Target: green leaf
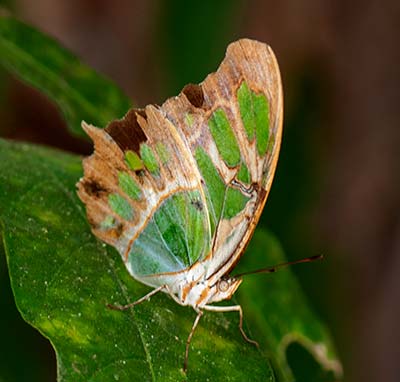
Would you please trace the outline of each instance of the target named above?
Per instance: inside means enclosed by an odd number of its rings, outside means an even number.
[[[91,234],[84,210],[76,195],[75,184],[82,174],[81,158],[53,150],[23,144],[9,143],[0,139],[0,218],[11,283],[17,306],[24,319],[50,340],[56,351],[59,381],[179,381],[186,380],[182,370],[186,340],[196,314],[190,307],[181,307],[166,295],[161,293],[133,309],[124,312],[108,310],[106,303],[126,304],[146,294],[150,289],[134,280],[127,272],[118,253],[113,249],[101,243]],[[272,371],[266,358],[253,346],[243,341],[238,329],[238,317],[235,313],[221,314],[206,312],[193,338],[189,359],[188,381],[243,381],[247,380],[274,381]]]
[[[58,105],[64,116],[71,132],[76,135],[86,137],[81,128],[81,121],[85,120],[97,126],[102,127],[112,120],[122,117],[130,107],[131,102],[116,85],[79,61],[73,54],[61,47],[58,42],[27,25],[11,17],[0,15],[0,65],[15,75],[20,79],[43,92]]]
[[[257,275],[247,276],[238,291],[238,297],[243,306],[247,307],[248,312],[245,316],[251,327],[255,338],[259,341],[262,348],[266,349],[268,355],[272,360],[279,381],[336,381],[341,378],[342,368],[335,352],[332,340],[327,329],[322,323],[309,306],[303,293],[296,279],[290,269],[286,268],[272,274]],[[262,229],[257,229],[248,249],[241,262],[241,271],[276,265],[286,261],[279,243],[273,236]],[[309,353],[308,362],[304,361],[301,366],[301,373],[305,373],[308,378],[302,379],[296,374],[298,369],[296,362],[292,365],[287,359],[306,359],[307,355],[303,353]],[[300,266],[318,267],[317,263]],[[317,370],[321,379],[310,377],[317,375]]]
[[[49,343],[43,336],[24,321],[16,307],[10,284],[4,251],[2,243],[0,242],[0,336],[1,340],[0,351],[0,381],[5,382],[18,382],[22,381],[39,382],[54,381],[55,371],[56,366],[54,354]],[[21,360],[23,360],[23,367],[21,367]]]

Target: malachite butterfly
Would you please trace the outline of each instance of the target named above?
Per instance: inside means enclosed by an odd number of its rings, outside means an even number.
[[[198,314],[187,342],[184,370],[186,369],[190,340],[204,310],[217,311],[238,311],[240,315],[240,329],[244,337],[248,340],[242,328],[242,311],[240,306],[215,306],[211,303],[231,298],[242,281],[241,277],[231,277],[230,273],[246,248],[261,214],[270,189],[278,158],[282,132],[283,94],[278,64],[270,47],[257,41],[243,39],[229,45],[224,59],[217,71],[211,74],[199,85],[187,85],[177,97],[170,98],[161,106],[149,105],[142,109],[130,109],[122,120],[113,121],[103,130],[83,122],[83,128],[94,142],[94,154],[84,160],[84,176],[78,184],[78,195],[86,205],[88,218],[95,235],[118,250],[130,274],[137,280],[154,288],[152,292],[129,306],[139,303],[159,291],[167,292],[178,304],[192,306]]]

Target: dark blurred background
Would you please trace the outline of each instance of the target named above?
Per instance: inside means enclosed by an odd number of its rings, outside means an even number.
[[[283,77],[285,100],[284,138],[275,181],[261,223],[276,234],[290,259],[321,253],[325,253],[325,262],[317,276],[311,266],[294,268],[316,311],[331,329],[348,381],[400,381],[400,332],[397,327],[400,317],[400,136],[399,114],[400,62],[400,4],[399,0],[329,1],[312,0],[250,1],[204,0],[200,2],[177,1],[35,0],[0,0],[0,4],[8,6],[18,17],[55,37],[87,63],[112,79],[140,106],[150,103],[161,103],[168,96],[176,95],[187,82],[199,82],[210,72],[215,70],[222,59],[228,43],[240,37],[254,38],[268,43],[277,55]],[[4,137],[49,145],[83,154],[91,153],[91,145],[70,137],[56,108],[42,95],[0,71],[0,134]],[[13,346],[21,352],[34,352],[37,359],[30,371],[43,368],[55,379],[55,361],[50,371],[40,350],[49,346],[35,333],[13,328],[14,317],[9,329],[17,331]],[[35,340],[35,349],[19,344],[22,332],[26,341]],[[11,295],[0,304],[11,303]],[[0,362],[7,362],[7,355],[2,355]]]

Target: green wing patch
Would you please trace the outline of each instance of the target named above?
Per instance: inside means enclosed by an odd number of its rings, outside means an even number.
[[[140,147],[140,155],[144,164],[148,171],[152,173],[153,174],[158,174],[159,172],[159,165],[155,156],[150,146],[144,143],[142,143]]]
[[[198,166],[205,182],[206,186],[206,194],[211,223],[211,232],[213,234],[218,222],[221,218],[230,219],[236,215],[245,208],[248,198],[242,194],[239,190],[232,187],[224,183],[213,163],[211,159],[202,147],[198,147],[195,154]]]
[[[116,193],[113,193],[108,196],[108,201],[109,205],[113,212],[114,212],[121,217],[126,220],[131,220],[133,216],[133,212],[132,208],[130,204],[125,198],[120,195]]]
[[[119,182],[119,186],[123,191],[126,194],[131,198],[137,200],[139,200],[141,196],[141,190],[139,186],[137,185],[135,181],[128,173],[124,172],[119,172],[118,175]]]
[[[243,81],[237,92],[237,97],[243,125],[247,135],[250,141],[254,139],[254,135],[256,135],[257,143],[257,149],[260,156],[265,154],[268,146],[269,136],[269,106],[267,98],[264,94],[258,94],[250,90],[246,82]]]
[[[177,272],[190,266],[207,255],[210,243],[210,234],[206,210],[202,204],[200,193],[195,190],[176,193],[164,201],[152,216],[144,230],[135,241],[128,256],[128,264],[134,275],[143,276],[168,272]]]
[[[134,171],[139,171],[144,169],[144,166],[142,161],[136,152],[129,150],[125,152],[125,161],[130,169]]]
[[[212,114],[209,120],[209,125],[210,131],[217,146],[219,152],[222,158],[229,167],[233,167],[239,164],[241,158],[240,154],[240,150],[234,133],[230,125],[230,123],[226,114],[222,108],[219,108]]]

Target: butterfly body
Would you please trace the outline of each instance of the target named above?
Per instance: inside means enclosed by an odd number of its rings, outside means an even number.
[[[228,276],[243,253],[253,233],[269,193],[278,157],[282,132],[282,89],[278,65],[271,49],[266,45],[256,41],[244,39],[231,44],[228,48],[225,58],[216,72],[211,74],[199,85],[187,85],[177,97],[170,98],[161,106],[148,105],[143,109],[131,109],[123,119],[111,122],[103,131],[83,122],[83,128],[94,142],[95,150],[92,156],[84,160],[84,176],[78,184],[78,194],[86,205],[89,222],[95,235],[118,250],[130,274],[137,280],[158,290],[169,293],[179,304],[192,306],[198,313],[202,309],[217,310],[222,307],[211,308],[210,304],[230,298],[242,281]]]

